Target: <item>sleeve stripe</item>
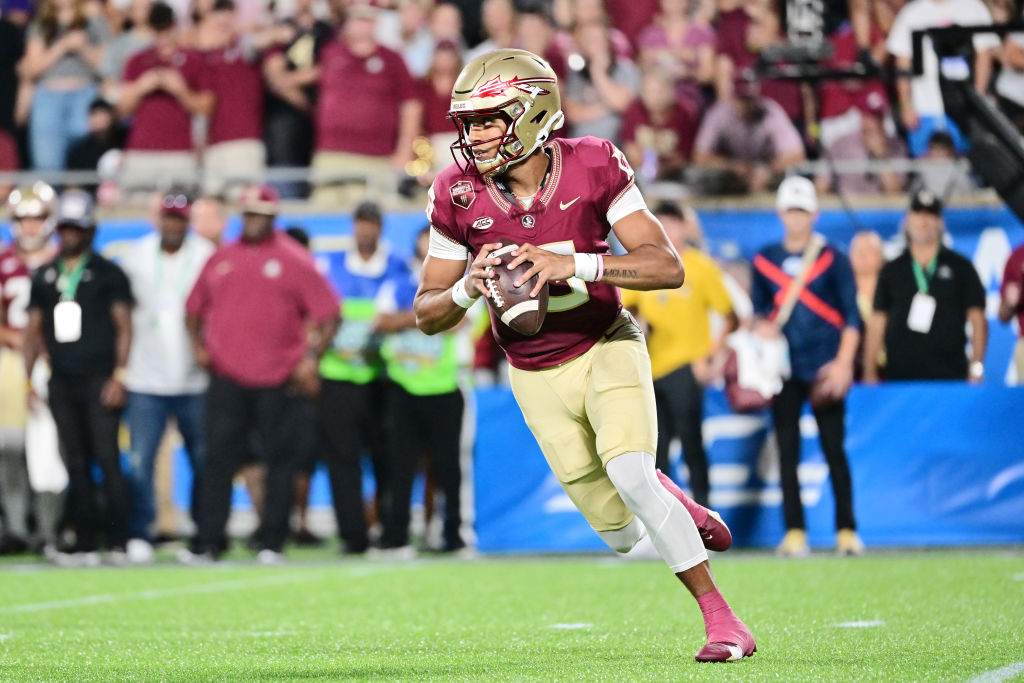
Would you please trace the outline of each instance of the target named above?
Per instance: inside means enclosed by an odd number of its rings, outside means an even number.
[[[619,193],[612,202],[606,214],[606,218],[610,226],[614,226],[616,222],[630,214],[648,208],[642,194],[633,182],[630,182],[628,186]]]
[[[467,248],[431,225],[430,229],[428,254],[432,257],[448,260],[452,260],[465,261],[469,256],[469,252]]]

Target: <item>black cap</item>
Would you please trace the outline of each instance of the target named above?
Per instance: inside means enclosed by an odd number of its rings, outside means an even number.
[[[941,216],[943,209],[942,201],[936,194],[927,189],[920,189],[912,194],[910,206],[910,211],[915,212],[923,212]]]
[[[369,201],[364,201],[357,206],[354,213],[354,220],[365,220],[373,222],[379,225],[382,223],[382,216],[380,208],[375,202]]]
[[[71,226],[82,229],[92,229],[96,227],[95,204],[91,195],[79,189],[68,189],[58,199],[55,214],[55,223],[56,227],[65,226]]]

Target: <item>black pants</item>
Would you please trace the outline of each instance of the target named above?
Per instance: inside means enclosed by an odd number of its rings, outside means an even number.
[[[77,535],[76,551],[93,551],[97,549],[97,532],[100,524],[91,470],[93,462],[99,463],[103,474],[103,485],[106,502],[108,526],[104,529],[107,545],[112,548],[123,549],[127,541],[129,510],[129,491],[121,468],[118,435],[120,419],[119,411],[112,411],[103,406],[100,399],[102,388],[109,377],[102,375],[72,376],[54,374],[49,381],[49,403],[57,428],[65,465],[69,475],[70,487],[67,512],[75,526]]]
[[[807,382],[792,380],[784,382],[782,391],[775,398],[772,405],[772,413],[780,457],[780,471],[782,487],[785,525],[787,529],[804,529],[805,525],[797,471],[800,458],[801,438],[799,424],[802,408],[809,395],[811,385]],[[856,529],[853,511],[851,477],[844,447],[845,429],[845,402],[841,401],[813,411],[819,430],[819,437],[829,469],[835,503],[835,523],[837,529]]]
[[[690,484],[694,500],[704,506],[708,506],[709,484],[707,457],[702,438],[703,406],[704,391],[702,386],[695,378],[691,365],[688,364],[653,382],[657,408],[658,436],[656,465],[665,475],[669,474],[669,446],[672,439],[678,435],[682,443],[683,456],[689,472]]]
[[[386,515],[382,547],[400,547],[408,544],[411,496],[412,487],[422,455],[427,454],[437,481],[445,499],[444,536],[445,549],[454,550],[464,546],[459,533],[461,522],[461,496],[460,439],[465,400],[460,391],[430,396],[415,396],[396,386],[389,404],[389,435],[388,444],[391,461],[391,504]]]
[[[323,451],[328,467],[337,526],[345,550],[349,552],[363,552],[368,546],[366,513],[363,500],[361,459],[367,452],[371,455],[377,487],[377,507],[382,513],[388,509],[389,499],[388,485],[390,480],[384,441],[384,421],[386,417],[386,403],[382,383],[357,384],[343,381],[324,380],[321,387],[320,408],[321,430],[324,441]]]
[[[292,479],[295,468],[296,398],[283,386],[263,388],[247,387],[212,373],[206,404],[207,455],[202,470],[198,550],[217,554],[229,518],[233,479],[237,472],[251,458],[250,434],[257,435],[267,468],[264,510],[259,541],[264,548],[281,551],[287,536],[292,494]]]

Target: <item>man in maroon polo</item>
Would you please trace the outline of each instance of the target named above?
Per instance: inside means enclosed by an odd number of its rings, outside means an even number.
[[[273,229],[279,205],[277,192],[269,186],[251,186],[241,196],[243,226],[241,239],[218,249],[204,267],[186,302],[187,324],[197,360],[211,370],[206,413],[207,457],[203,467],[196,548],[181,555],[184,562],[207,562],[217,557],[230,511],[232,478],[247,458],[251,433],[259,438],[267,469],[263,522],[258,534],[260,562],[278,563],[287,534],[294,463],[291,453],[297,421],[297,395],[315,396],[319,388],[318,360],[338,327],[339,299],[315,267],[312,257],[290,238]]]
[[[153,45],[132,56],[125,65],[118,111],[121,116],[132,116],[132,122],[126,145],[121,177],[122,186],[128,190],[135,188],[150,189],[159,182],[190,183],[195,179],[197,165],[192,136],[192,116],[209,114],[213,103],[203,65],[198,53],[180,46],[174,13],[170,6],[158,1],[149,12],[149,23],[154,33]]]
[[[1018,321],[1018,330],[1019,338],[1015,346],[1014,359],[1018,385],[1024,385],[1024,243],[1012,252],[1006,264],[1001,289],[1000,306],[997,315],[1002,323],[1009,323],[1015,316]]]
[[[347,11],[348,15],[337,40],[327,45],[321,53],[320,74],[320,95],[317,103],[315,152],[312,164],[314,171],[366,176],[371,193],[394,186],[396,174],[401,173],[412,155],[412,142],[417,132],[421,109],[415,84],[400,54],[378,44],[374,35],[377,9],[365,3],[353,3]],[[313,197],[314,201],[346,206],[362,199],[366,193],[360,184],[341,185],[319,182]]]
[[[241,38],[234,0],[215,0],[211,15],[211,25],[215,30],[215,45],[203,51],[202,55],[214,100],[204,154],[204,191],[209,195],[221,195],[227,193],[232,199],[245,184],[254,182],[264,174],[266,154],[262,137],[263,133],[264,91],[259,57],[252,46]]]

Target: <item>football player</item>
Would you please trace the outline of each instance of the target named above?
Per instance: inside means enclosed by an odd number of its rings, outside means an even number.
[[[7,522],[7,529],[0,543],[0,554],[19,552],[27,548],[27,527],[29,488],[25,457],[28,385],[20,352],[23,330],[27,324],[32,272],[56,257],[56,248],[51,239],[54,228],[52,216],[56,193],[47,183],[39,182],[15,189],[8,197],[13,241],[0,254],[0,393],[4,398],[0,412],[0,494]],[[50,491],[39,491],[35,499],[41,545],[47,553],[52,554],[61,503],[61,495]],[[45,402],[37,401],[33,407],[38,421],[52,420]],[[60,462],[54,452],[50,459]]]
[[[563,121],[556,75],[545,61],[525,50],[501,49],[468,62],[454,86],[449,113],[458,130],[456,162],[436,178],[427,197],[432,240],[414,304],[418,327],[429,334],[454,327],[477,298],[487,295],[488,270],[502,263],[488,254],[503,245],[517,244],[509,269],[527,261],[532,264],[518,284],[538,274],[533,297],[549,282],[549,303],[544,324],[536,336],[520,336],[491,313],[492,332],[509,359],[511,387],[525,418],[557,480],[600,537],[614,550],[625,554],[647,538],[698,602],[705,620],[707,643],[696,655],[697,661],[728,661],[752,655],[756,648],[749,630],[730,608],[713,581],[705,548],[726,549],[732,537],[718,515],[693,502],[655,468],[656,414],[650,363],[642,334],[631,317],[622,310],[617,287],[644,290],[679,287],[685,278],[679,257],[635,185],[633,171],[619,149],[599,138],[550,139]],[[613,228],[627,254],[610,256],[607,238]]]

